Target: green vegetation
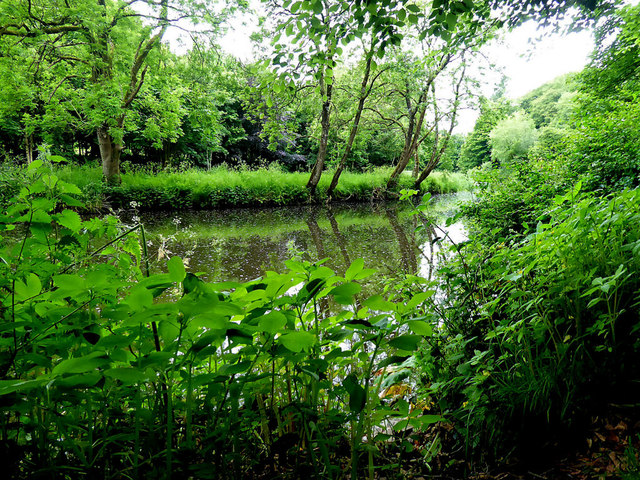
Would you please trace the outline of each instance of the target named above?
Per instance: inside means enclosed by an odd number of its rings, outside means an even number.
[[[321,182],[314,197],[310,197],[305,185],[307,180],[306,174],[285,172],[276,167],[234,171],[224,167],[218,167],[206,172],[194,169],[181,172],[161,172],[156,174],[140,172],[122,175],[122,183],[117,186],[107,186],[102,183],[100,172],[94,168],[84,167],[56,167],[55,174],[60,178],[79,187],[83,193],[82,197],[88,208],[95,210],[101,207],[106,196],[111,207],[118,208],[129,208],[134,201],[140,210],[169,210],[206,209],[241,206],[280,206],[322,202],[326,200],[329,183],[328,176]],[[368,173],[345,173],[339,186],[334,192],[333,200],[368,201],[372,198],[386,199],[384,187],[389,174],[389,169],[377,169]],[[421,187],[423,192],[446,193],[468,190],[472,185],[465,175],[459,173],[435,172]],[[16,190],[16,186],[21,180],[20,171],[8,170],[5,174],[8,194]],[[400,184],[407,186],[413,184],[413,179],[406,175]]]
[[[216,9],[207,2],[144,1],[150,12],[143,14],[126,2],[79,0],[40,2],[8,0],[0,4],[0,80],[11,88],[0,91],[0,189],[0,452],[8,478],[188,479],[193,478],[467,478],[483,470],[504,479],[509,469],[555,479],[568,469],[583,479],[609,474],[631,479],[639,471],[640,360],[640,69],[640,6],[588,1],[335,1],[266,1],[269,14],[259,34],[274,47],[270,57],[247,67],[199,44],[186,54],[174,54],[160,43],[169,26],[181,17],[208,21],[197,29],[209,42],[235,4]],[[142,224],[127,225],[114,217],[84,219],[77,213],[109,205],[134,209],[192,209],[386,198],[396,195],[412,209],[413,223],[441,259],[436,274],[428,280],[409,273],[375,273],[379,267],[343,254],[346,266],[338,272],[292,248],[285,273],[269,271],[253,282],[203,281],[179,257],[150,262],[148,234]],[[453,134],[457,113],[476,90],[467,67],[480,46],[499,28],[534,18],[549,24],[571,12],[578,27],[597,24],[598,47],[589,66],[579,74],[555,80],[514,102],[500,96],[481,100],[481,114],[474,131],[463,140]],[[440,228],[429,219],[429,193],[465,189],[467,177],[441,168],[468,170],[476,185],[474,198]],[[455,244],[447,229],[464,217],[470,238]],[[24,152],[26,167],[13,165]]]

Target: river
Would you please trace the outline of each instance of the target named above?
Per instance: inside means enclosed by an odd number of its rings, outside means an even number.
[[[412,207],[407,204],[341,204],[329,207],[314,206],[271,208],[255,208],[209,211],[144,213],[139,216],[147,231],[150,257],[163,263],[164,259],[176,255],[182,257],[190,271],[201,275],[207,281],[247,281],[260,277],[266,270],[285,271],[284,262],[296,255],[311,261],[327,259],[325,264],[341,276],[355,258],[364,258],[366,268],[375,268],[381,275],[394,277],[400,274],[416,274],[429,278],[436,263],[441,242],[446,242],[448,235],[455,243],[465,239],[465,229],[458,223],[444,228],[444,219],[455,210],[458,201],[466,197],[459,195],[439,195],[432,199],[427,214],[429,222],[410,214]]]

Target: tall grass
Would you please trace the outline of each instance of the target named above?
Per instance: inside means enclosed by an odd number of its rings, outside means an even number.
[[[57,173],[63,179],[79,186],[85,194],[84,200],[92,206],[104,192],[113,207],[129,206],[134,200],[142,210],[169,209],[206,209],[242,206],[277,206],[324,202],[327,198],[327,190],[333,173],[326,171],[314,197],[310,198],[306,185],[308,173],[287,173],[274,168],[234,171],[220,166],[209,171],[194,170],[172,173],[161,172],[157,174],[139,173],[123,174],[121,186],[108,188],[102,184],[99,169],[86,167],[61,167]],[[365,173],[344,172],[332,198],[336,201],[365,201],[381,196],[390,173],[388,167]],[[422,192],[439,193],[450,193],[470,188],[470,181],[462,174],[436,172],[423,183]],[[411,188],[413,179],[408,176],[402,178],[398,189]]]

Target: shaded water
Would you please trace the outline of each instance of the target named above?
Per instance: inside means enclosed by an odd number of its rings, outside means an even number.
[[[286,271],[284,262],[297,254],[311,261],[327,258],[326,265],[342,276],[353,259],[364,258],[366,268],[374,268],[384,275],[396,276],[401,273],[414,274],[429,277],[439,249],[434,240],[444,236],[435,223],[425,222],[411,215],[409,206],[394,205],[344,204],[329,208],[317,206],[185,212],[177,212],[144,214],[141,219],[150,234],[150,254],[160,259],[175,255],[187,260],[190,272],[201,272],[204,279],[211,281],[239,280],[246,281],[259,277],[267,270]],[[433,200],[432,219],[440,225],[444,224],[444,217],[457,205],[456,195],[443,195]],[[455,241],[464,238],[464,231],[460,225],[453,225],[447,229]],[[422,229],[416,233],[417,225],[423,225]]]

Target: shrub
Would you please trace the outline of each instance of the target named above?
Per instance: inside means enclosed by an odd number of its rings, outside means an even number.
[[[576,189],[554,200],[549,220],[527,231],[525,237],[511,245],[500,243],[481,246],[476,242],[466,244],[452,262],[440,270],[441,282],[445,287],[441,312],[442,329],[423,353],[421,364],[432,398],[452,414],[469,445],[501,456],[515,450],[520,455],[540,450],[540,445],[553,442],[570,429],[579,428],[586,415],[603,412],[609,403],[636,404],[638,392],[637,358],[640,351],[640,248],[640,190],[625,191],[604,199],[586,198],[578,201]]]

